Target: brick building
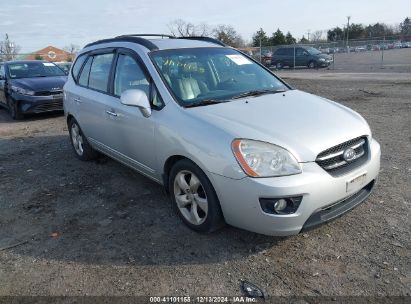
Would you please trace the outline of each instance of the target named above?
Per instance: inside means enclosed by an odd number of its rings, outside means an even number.
[[[24,58],[26,60],[34,60],[39,59],[46,60],[51,62],[72,61],[74,56],[74,55],[61,49],[51,46],[49,46],[45,48],[32,53]]]

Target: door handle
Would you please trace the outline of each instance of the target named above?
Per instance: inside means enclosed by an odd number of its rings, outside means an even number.
[[[74,101],[77,103],[81,103],[81,102],[80,98],[74,98]]]
[[[116,117],[118,116],[118,114],[114,112],[108,111],[107,109],[106,113],[111,116]]]

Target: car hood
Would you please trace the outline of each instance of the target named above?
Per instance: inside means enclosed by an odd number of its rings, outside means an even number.
[[[43,77],[27,78],[15,79],[11,81],[11,84],[17,86],[21,87],[25,89],[36,91],[47,91],[54,90],[52,91],[62,90],[67,78],[66,76],[55,76],[51,77]]]
[[[273,94],[241,99],[219,104],[187,109],[192,115],[224,130],[234,138],[243,138],[264,141],[283,147],[292,152],[299,162],[309,162],[314,161],[319,153],[331,147],[363,135],[371,136],[370,129],[366,121],[357,113],[344,106],[330,100],[297,90],[291,90],[284,93]]]

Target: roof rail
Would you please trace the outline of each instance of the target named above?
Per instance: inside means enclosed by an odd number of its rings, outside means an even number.
[[[139,44],[145,47],[151,51],[158,50],[158,48],[155,44],[148,40],[140,37],[128,36],[118,36],[118,37],[106,39],[99,40],[88,44],[84,47],[89,47],[95,45],[106,43],[115,42],[130,42]]]
[[[182,39],[195,40],[204,41],[216,44],[222,46],[226,47],[227,45],[222,42],[221,41],[210,37],[195,36],[192,36],[188,37],[179,37],[176,39]]]
[[[115,38],[130,37],[160,37],[164,38],[164,37],[172,39],[176,38],[176,37],[172,35],[162,34],[127,34],[129,35],[124,35],[118,36]]]
[[[151,51],[158,50],[158,47],[151,41],[141,37],[166,37],[172,39],[182,39],[195,40],[204,41],[216,44],[225,47],[226,45],[222,42],[216,39],[209,37],[199,37],[195,36],[189,37],[176,37],[171,35],[159,34],[133,34],[129,35],[123,35],[112,38],[99,40],[88,44],[84,47],[88,47],[100,44],[114,42],[130,42],[139,44],[145,47]]]

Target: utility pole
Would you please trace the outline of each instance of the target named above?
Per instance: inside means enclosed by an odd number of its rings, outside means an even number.
[[[350,20],[351,16],[347,16],[347,21],[348,19],[347,24],[347,50],[348,54],[350,52],[349,49],[349,32]]]
[[[310,30],[307,30],[308,42],[310,42]]]

